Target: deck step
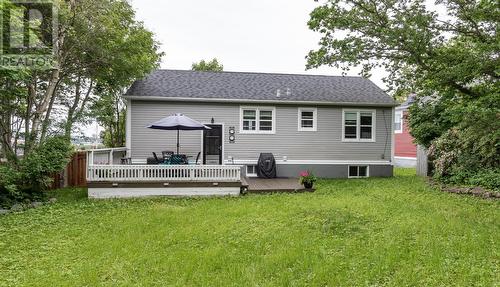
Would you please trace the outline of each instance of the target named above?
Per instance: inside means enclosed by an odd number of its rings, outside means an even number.
[[[247,184],[246,188],[248,193],[262,193],[285,192],[313,192],[315,189],[306,189],[298,183],[298,179],[294,178],[275,178],[271,179],[253,178],[245,178],[245,184]],[[243,185],[243,179],[242,182]]]
[[[249,184],[248,178],[246,177],[242,177],[241,180],[241,186],[244,187],[248,188]]]

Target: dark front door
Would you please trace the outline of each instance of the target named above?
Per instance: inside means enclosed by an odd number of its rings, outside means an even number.
[[[206,126],[210,126],[211,130],[203,130],[203,164],[222,164],[222,125],[210,125],[210,124]]]

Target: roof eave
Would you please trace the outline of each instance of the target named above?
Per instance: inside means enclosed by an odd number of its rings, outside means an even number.
[[[268,100],[246,99],[237,99],[215,98],[202,98],[180,97],[137,96],[133,95],[128,95],[126,94],[122,96],[127,99],[133,100],[154,101],[164,101],[173,102],[177,101],[188,102],[219,103],[244,103],[267,104],[284,104],[295,105],[299,104],[310,105],[338,106],[342,106],[383,107],[395,107],[399,105],[398,103],[380,103],[358,102],[339,102],[317,101],[302,101],[281,99],[277,100]]]

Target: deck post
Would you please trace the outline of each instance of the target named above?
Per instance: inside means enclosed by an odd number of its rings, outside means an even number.
[[[109,165],[113,165],[113,149],[110,149],[110,151],[108,156],[109,160],[108,158],[108,163]]]

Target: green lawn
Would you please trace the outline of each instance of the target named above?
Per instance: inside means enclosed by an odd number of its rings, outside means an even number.
[[[64,190],[57,192],[58,202],[52,205],[0,217],[0,286],[94,286],[101,285],[166,286],[288,286],[292,285],[329,286],[500,286],[500,202],[443,193],[428,188],[422,179],[414,176],[414,170],[399,169],[395,178],[351,180],[322,180],[315,193],[262,195],[252,195],[235,198],[175,199],[161,198],[133,200],[87,200],[85,190]]]

